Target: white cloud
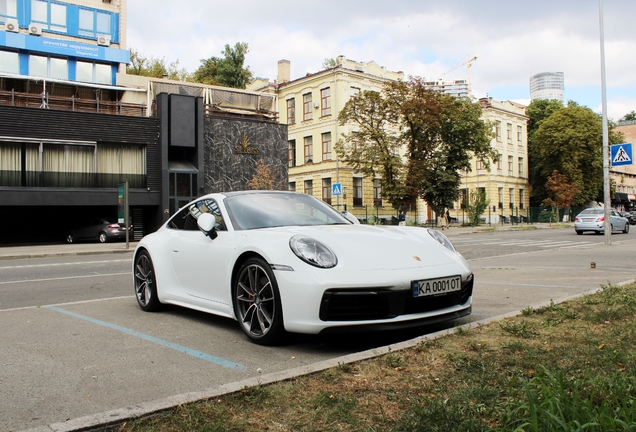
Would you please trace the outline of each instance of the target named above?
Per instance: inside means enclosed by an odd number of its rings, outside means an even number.
[[[517,2],[505,0],[447,0],[443,2],[426,0],[354,0],[299,4],[288,0],[264,2],[252,0],[236,0],[232,2],[183,0],[176,2],[164,0],[135,0],[128,2],[128,46],[141,51],[144,55],[174,61],[178,59],[187,70],[194,71],[202,59],[220,55],[225,45],[246,41],[251,49],[245,62],[256,76],[276,79],[278,59],[290,59],[292,79],[319,70],[324,59],[343,55],[358,61],[374,61],[390,70],[432,78],[476,55],[478,59],[470,70],[473,89],[478,97],[494,92],[502,99],[523,99],[528,97],[528,79],[535,73],[560,70],[565,76],[566,94],[575,95],[577,102],[594,108],[600,105],[600,44],[598,3],[576,0]],[[619,117],[636,108],[636,89],[634,79],[636,40],[632,20],[636,13],[636,1],[604,3],[604,17],[608,104],[614,117]],[[464,66],[448,74],[448,78],[465,78],[468,69]]]

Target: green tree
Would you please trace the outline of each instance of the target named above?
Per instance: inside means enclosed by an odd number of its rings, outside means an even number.
[[[485,190],[481,188],[470,191],[470,192],[467,198],[465,198],[463,204],[465,208],[468,215],[469,223],[472,226],[478,226],[481,221],[481,217],[484,213],[486,209],[489,205],[489,200],[487,200]]]
[[[322,70],[331,69],[337,66],[337,63],[335,59],[333,58],[325,58],[322,64]]]
[[[399,153],[400,140],[396,124],[398,116],[394,106],[389,103],[380,93],[373,91],[363,91],[356,97],[349,100],[339,114],[338,119],[340,125],[351,124],[353,132],[346,134],[335,144],[335,149],[340,160],[369,178],[380,177],[382,197],[392,204],[396,208],[401,208],[413,197],[404,182],[403,175],[404,164]]]
[[[193,73],[193,81],[206,84],[245,89],[246,85],[252,80],[253,75],[249,68],[244,66],[245,56],[249,51],[247,42],[238,42],[232,47],[228,44],[225,45],[225,49],[222,51],[223,57],[213,57],[201,60],[201,66]]]
[[[620,121],[636,121],[636,112],[632,110],[631,112],[626,114],[622,117]]]
[[[602,196],[603,185],[602,124],[600,116],[587,107],[569,106],[556,111],[542,121],[532,137],[532,150],[534,170],[533,186],[537,186],[534,192],[535,199],[541,202],[549,197],[545,186],[550,175],[556,170],[566,176],[567,182],[577,190],[572,202],[573,205],[583,205]],[[610,144],[620,142],[622,134],[613,133],[613,125],[610,123]]]
[[[190,75],[185,68],[180,67],[179,60],[171,63],[167,67],[165,59],[157,59],[153,57],[148,58],[144,56],[138,51],[134,49],[131,49],[131,61],[126,70],[127,74],[151,77],[160,78],[165,78],[173,80],[184,81],[189,80]]]
[[[460,171],[471,171],[471,158],[481,159],[488,170],[490,165],[490,160],[496,160],[498,155],[490,145],[493,133],[490,127],[481,117],[482,112],[479,104],[471,102],[468,98],[458,98],[427,88],[421,78],[412,78],[405,82],[399,81],[386,84],[387,99],[399,114],[398,123],[401,131],[400,140],[406,147],[406,171],[407,187],[412,190],[412,194],[421,197],[438,214],[443,214],[444,209],[452,207],[453,203],[459,199],[459,188],[461,181]]]

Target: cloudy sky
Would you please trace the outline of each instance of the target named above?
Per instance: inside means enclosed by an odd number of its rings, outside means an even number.
[[[276,80],[278,59],[290,60],[292,80],[320,70],[323,60],[341,55],[356,61],[374,61],[390,70],[433,79],[476,55],[469,73],[475,97],[491,96],[495,99],[529,103],[529,78],[538,72],[563,71],[565,79],[565,98],[601,112],[601,74],[599,0],[325,0],[314,2],[283,0],[258,1],[254,0],[128,0],[128,47],[140,51],[145,57],[164,58],[168,64],[177,61],[191,73],[199,67],[201,59],[220,55],[226,43],[247,42],[250,48],[245,62],[255,76]],[[633,20],[636,15],[636,0],[603,0],[603,6],[608,116],[616,120],[636,108],[636,31]],[[468,68],[462,66],[445,75],[445,79],[467,79]]]

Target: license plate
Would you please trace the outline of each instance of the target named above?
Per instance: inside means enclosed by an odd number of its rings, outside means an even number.
[[[444,294],[461,290],[461,276],[452,276],[452,277],[412,281],[412,289],[414,297],[421,297]]]

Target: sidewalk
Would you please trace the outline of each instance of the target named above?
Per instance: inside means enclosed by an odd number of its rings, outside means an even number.
[[[132,253],[135,249],[138,242],[129,242],[129,248],[126,249],[126,242],[115,242],[111,243],[88,243],[31,245],[23,246],[0,246],[0,260],[13,259],[38,258],[61,256],[90,255],[116,253]],[[496,231],[513,231],[530,229],[571,228],[572,223],[545,223],[525,224],[516,225],[506,224],[481,225],[476,227],[472,227],[453,225],[447,230],[442,232],[452,235]],[[442,230],[440,225],[434,229]]]
[[[132,253],[138,242],[129,242],[129,248],[126,250],[126,242],[101,243],[81,243],[67,244],[63,243],[57,244],[17,246],[0,246],[0,260],[13,259],[38,258],[60,256],[91,255],[98,254],[121,253]]]

